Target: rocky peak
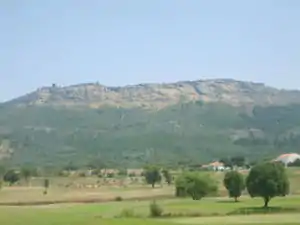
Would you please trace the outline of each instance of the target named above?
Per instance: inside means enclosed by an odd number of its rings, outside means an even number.
[[[182,81],[174,83],[148,84],[142,84],[119,87],[110,87],[102,85],[98,83],[91,83],[74,85],[65,87],[61,87],[56,85],[41,88],[36,91],[19,98],[13,100],[8,103],[20,106],[35,105],[72,106],[82,106],[96,108],[108,105],[129,108],[135,107],[142,108],[152,108],[159,109],[181,102],[199,101],[206,102],[221,102],[236,106],[247,104],[248,105],[278,105],[294,103],[300,103],[300,91],[294,91],[279,90],[265,85],[261,83],[246,82],[229,79],[213,79],[209,80],[187,81]]]

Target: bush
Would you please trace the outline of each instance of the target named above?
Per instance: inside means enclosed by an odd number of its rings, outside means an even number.
[[[126,208],[122,210],[119,217],[124,218],[131,218],[135,217],[135,214],[133,209],[128,209]]]
[[[149,208],[150,210],[150,217],[161,217],[163,213],[163,209],[154,201],[150,204]]]
[[[163,172],[162,173],[165,179],[165,180],[169,186],[172,182],[172,178],[173,178],[169,171],[170,170],[165,169],[161,171]]]
[[[177,178],[177,179],[175,183],[176,189],[176,194],[175,192],[176,197],[185,197],[190,196],[194,200],[199,200],[206,196],[211,196],[217,194],[218,190],[218,186],[215,180],[210,177],[210,176],[196,172],[187,172],[182,174]]]
[[[136,174],[134,173],[129,173],[128,176],[131,177],[136,177]]]
[[[115,174],[113,173],[107,173],[106,176],[108,178],[114,178],[115,176]]]
[[[82,171],[83,172],[79,172],[78,176],[81,177],[86,177],[86,173]]]
[[[119,201],[117,202],[123,201],[123,198],[121,196],[117,196],[115,199],[115,201]]]
[[[175,195],[177,197],[187,197],[188,195],[186,191],[186,180],[184,176],[180,176],[176,179],[175,186],[176,186]]]
[[[127,176],[127,170],[125,169],[120,169],[118,173],[118,176]]]

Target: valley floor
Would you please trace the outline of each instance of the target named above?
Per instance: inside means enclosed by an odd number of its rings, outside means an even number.
[[[236,203],[227,197],[226,191],[220,186],[219,197],[207,197],[199,201],[194,201],[190,199],[182,199],[174,198],[174,186],[162,185],[153,189],[147,185],[140,183],[132,184],[128,187],[108,186],[103,185],[96,188],[86,188],[91,184],[96,184],[99,178],[51,178],[51,186],[47,195],[43,195],[44,190],[41,186],[42,180],[38,179],[33,179],[28,187],[23,186],[3,187],[0,191],[0,224],[7,225],[177,225],[183,224],[188,225],[240,225],[244,224],[251,225],[293,225],[300,224],[300,194],[299,171],[289,171],[289,175],[291,183],[291,195],[282,198],[278,197],[271,200],[270,207],[267,211],[262,208],[263,202],[261,198],[252,199],[248,196],[243,197]],[[156,203],[163,209],[163,217],[157,218],[150,218],[150,212],[149,207],[153,199],[156,199]],[[221,183],[224,173],[214,173],[215,178]],[[76,188],[76,185],[70,186],[69,183],[76,184],[82,184],[82,188]]]
[[[205,224],[220,225],[226,224],[239,225],[243,224],[252,225],[257,224],[281,225],[286,224],[293,225],[300,224],[300,197],[294,196],[286,198],[276,198],[271,201],[271,207],[268,213],[261,211],[262,199],[258,199],[242,198],[240,202],[235,203],[228,199],[224,200],[217,198],[209,198],[198,201],[193,201],[189,199],[179,199],[161,200],[157,202],[169,216],[163,219],[157,218],[149,218],[149,207],[150,201],[136,201],[112,202],[93,204],[61,204],[46,206],[34,206],[30,207],[18,206],[0,206],[0,224],[11,225],[30,225],[34,224],[41,225],[124,225],[170,225],[183,224],[190,225]],[[124,214],[124,212],[130,212],[130,214]]]

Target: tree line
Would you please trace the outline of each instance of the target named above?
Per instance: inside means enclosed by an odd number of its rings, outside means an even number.
[[[15,169],[10,169],[6,170],[5,167],[1,166],[0,167],[0,188],[2,187],[3,183],[3,182],[9,184],[7,185],[11,186],[23,179],[27,185],[30,185],[30,181],[32,177],[37,176],[38,176],[38,172],[36,168],[32,167],[24,167],[19,170]],[[44,189],[43,193],[45,196],[48,192],[48,191],[50,184],[50,180],[46,178],[43,181],[43,185]]]
[[[237,201],[244,191],[246,190],[251,197],[262,197],[264,200],[264,206],[267,207],[271,199],[277,196],[286,196],[289,192],[289,182],[284,165],[279,162],[262,162],[253,166],[246,177],[238,171],[233,169],[225,173],[223,181],[224,186],[227,190],[230,197]],[[210,173],[195,171],[185,171],[178,175],[175,179],[168,169],[162,169],[158,166],[150,165],[144,168],[142,175],[145,179],[146,183],[150,185],[154,188],[156,184],[161,182],[163,178],[167,184],[170,185],[174,182],[176,192],[174,193],[178,197],[190,197],[194,200],[199,200],[206,196],[215,195],[218,190],[218,182],[212,177]],[[0,167],[0,188],[3,180],[6,183],[10,186],[23,179],[29,186],[31,177],[36,176],[38,173],[36,169],[29,167],[25,167],[19,170],[10,169],[5,171],[4,167]],[[43,179],[43,186],[45,189],[43,193],[47,195],[50,184],[49,179]],[[238,158],[232,161],[236,161],[242,164],[242,160]]]
[[[286,196],[289,192],[289,180],[285,168],[281,163],[275,162],[263,162],[252,167],[247,177],[246,177],[237,170],[233,170],[226,172],[223,181],[223,183],[228,192],[228,195],[233,198],[237,202],[242,193],[247,189],[248,194],[252,197],[262,197],[264,201],[264,207],[268,207],[270,200],[277,196]],[[195,171],[188,171],[181,174],[176,178],[175,183],[176,191],[175,195],[178,197],[190,197],[194,200],[199,200],[206,196],[212,196],[216,194],[218,190],[218,182],[212,178],[209,173],[203,173]],[[162,178],[158,167],[151,166],[146,168],[144,174],[146,181],[154,188],[156,183],[160,182]],[[163,170],[163,175],[170,185],[172,178],[169,172]]]

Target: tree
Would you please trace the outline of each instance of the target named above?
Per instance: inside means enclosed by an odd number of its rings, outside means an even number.
[[[293,162],[288,164],[289,167],[300,167],[300,159],[297,159]]]
[[[242,167],[244,166],[246,161],[245,158],[246,157],[238,156],[233,156],[235,157],[231,157],[232,166],[233,165],[238,167]]]
[[[48,193],[48,189],[50,185],[50,183],[49,179],[45,179],[43,185],[45,189],[44,191],[44,195],[46,195]]]
[[[5,167],[1,165],[0,166],[0,181],[2,179],[5,173]]]
[[[182,174],[176,178],[175,183],[176,190],[175,195],[177,197],[186,197],[188,196],[187,192],[186,188],[187,190],[187,174],[185,173],[186,174]],[[190,171],[189,173],[191,173]]]
[[[228,158],[224,158],[220,159],[220,163],[221,162],[223,163],[225,167],[233,168],[234,166],[241,167],[245,166],[246,159],[244,158],[246,157],[238,156],[233,156],[235,157]]]
[[[19,173],[18,173],[14,170],[11,170],[7,171],[4,175],[3,180],[8,183],[9,183],[10,186],[14,184],[20,180],[20,178]]]
[[[149,166],[145,167],[143,174],[147,183],[152,185],[152,188],[154,188],[156,183],[160,182],[161,180],[161,176],[159,168],[158,168],[154,166]]]
[[[203,175],[197,172],[188,172],[181,174],[176,180],[175,187],[176,185],[176,196],[179,197],[184,197],[188,196],[192,197],[193,200],[199,200],[204,197],[210,194],[214,194],[216,193],[218,189],[217,184],[211,177],[207,175]]]
[[[245,188],[245,182],[243,176],[243,175],[236,171],[230,171],[226,173],[224,178],[223,183],[228,192],[229,196],[235,199],[235,202],[237,202],[238,197],[240,197],[242,193],[242,192]]]
[[[37,172],[35,168],[27,167],[23,167],[21,170],[21,176],[23,177],[27,184],[28,185],[30,180],[32,176],[36,176],[37,174]]]
[[[2,188],[3,184],[3,177],[5,173],[5,167],[1,165],[0,166],[0,190]]]
[[[273,162],[265,162],[255,166],[251,169],[247,178],[246,183],[247,189],[251,197],[262,197],[264,200],[264,207],[268,207],[269,201],[273,198],[277,196],[286,196],[289,192],[289,181],[286,173],[285,168],[281,163]]]
[[[127,169],[121,168],[123,169],[119,169],[118,174],[118,176],[126,177],[128,174],[127,173]]]
[[[162,173],[165,179],[169,186],[172,182],[172,176],[168,170],[167,169],[164,169],[163,171],[162,169]]]

